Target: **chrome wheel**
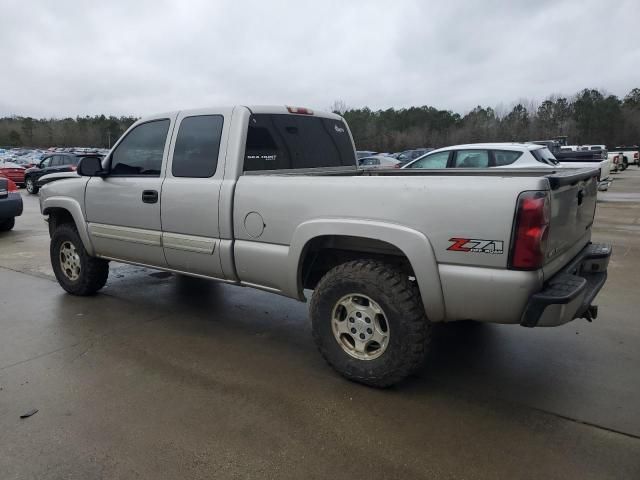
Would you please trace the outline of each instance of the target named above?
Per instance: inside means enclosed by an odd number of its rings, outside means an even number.
[[[80,276],[81,268],[80,257],[75,246],[69,241],[65,241],[60,245],[59,258],[61,269],[65,276],[72,281],[76,281]]]
[[[33,180],[30,178],[29,177],[26,181],[26,188],[29,193],[33,193],[34,185]]]
[[[360,294],[350,294],[343,297],[337,302],[332,311],[332,331],[337,342],[346,353],[359,360],[372,360],[381,356],[388,346],[390,333],[387,319],[381,307],[368,296]]]

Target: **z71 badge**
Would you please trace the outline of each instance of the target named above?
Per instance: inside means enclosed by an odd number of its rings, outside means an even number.
[[[449,241],[454,243],[446,249],[450,251],[463,252],[480,253],[495,254],[503,254],[503,241],[495,240],[472,239],[468,238],[450,238]]]

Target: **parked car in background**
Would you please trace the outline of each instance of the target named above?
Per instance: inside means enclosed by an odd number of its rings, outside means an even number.
[[[93,157],[102,158],[103,155],[95,154],[57,152],[50,154],[47,154],[37,166],[26,170],[25,175],[25,184],[28,192],[34,194],[38,193],[39,189],[37,182],[39,178],[45,175],[53,173],[70,172],[74,172],[77,168],[78,163],[82,158]]]
[[[610,182],[610,172],[608,160],[586,161],[558,161],[545,145],[530,143],[481,143],[447,147],[433,151],[403,166],[402,168],[416,169],[463,168],[598,168],[600,172],[599,179],[599,189],[604,190],[608,189]]]
[[[15,183],[20,186],[24,186],[25,182],[25,168],[17,163],[11,162],[4,162],[0,164],[0,177],[4,177],[10,179]]]
[[[0,176],[0,232],[8,231],[14,228],[15,222],[15,217],[20,216],[22,213],[23,207],[22,198],[18,191],[16,184],[11,180]]]
[[[606,280],[611,247],[590,243],[596,203],[597,169],[502,171],[427,171],[392,169],[359,170],[349,128],[340,116],[293,107],[238,106],[172,112],[144,118],[133,124],[102,162],[95,158],[83,158],[77,172],[82,176],[45,185],[40,198],[41,212],[48,217],[52,268],[61,287],[73,295],[92,295],[106,285],[110,259],[255,288],[305,301],[313,289],[310,304],[312,333],[319,350],[332,367],[351,380],[378,387],[392,386],[420,368],[427,357],[432,323],[472,319],[486,322],[519,324],[527,327],[560,325],[578,318],[595,319],[598,309],[591,304]],[[503,157],[490,153],[493,163]]]
[[[358,159],[359,159],[376,155],[377,153],[378,152],[370,151],[356,151],[356,155]]]
[[[358,160],[358,166],[364,168],[399,168],[401,162],[389,156],[381,155],[374,155],[376,156],[365,157]]]

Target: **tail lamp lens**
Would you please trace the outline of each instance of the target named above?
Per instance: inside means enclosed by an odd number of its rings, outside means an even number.
[[[550,202],[548,192],[540,191],[531,191],[521,193],[518,199],[515,228],[512,240],[510,267],[514,269],[534,270],[543,267],[546,251],[549,232],[550,212]]]

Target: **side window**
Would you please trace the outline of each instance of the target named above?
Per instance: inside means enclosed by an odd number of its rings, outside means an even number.
[[[159,176],[162,163],[162,158],[170,121],[167,119],[148,122],[135,127],[123,140],[114,151],[111,158],[111,175],[132,176],[138,175],[153,176]]]
[[[489,154],[487,150],[458,150],[456,153],[453,168],[489,168]]]
[[[417,160],[413,163],[407,166],[406,168],[427,169],[437,169],[446,168],[449,156],[450,151],[444,151],[428,155]]]
[[[57,155],[53,157],[51,164],[52,167],[56,167],[64,165],[64,156],[58,155]]]
[[[44,159],[41,164],[43,166],[40,168],[46,168],[50,166],[51,166],[51,162],[53,157],[48,157]]]
[[[174,177],[188,177],[205,178],[213,176],[216,171],[223,124],[223,117],[219,115],[185,117],[181,122],[177,137],[173,156],[172,173]]]
[[[518,158],[522,156],[522,152],[513,151],[493,150],[494,164],[493,166],[502,166],[509,165],[515,162]]]

